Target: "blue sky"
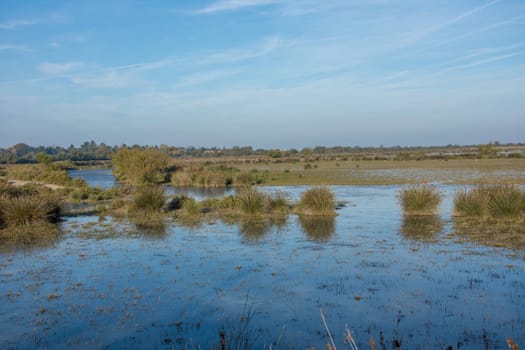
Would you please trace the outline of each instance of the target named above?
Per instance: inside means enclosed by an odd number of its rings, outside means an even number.
[[[1,0],[0,8],[0,148],[23,142],[33,145],[77,145],[86,140],[116,144],[165,144],[183,146],[218,146],[251,145],[258,148],[298,148],[317,145],[404,146],[484,143],[494,139],[503,142],[525,142],[525,1],[340,0],[98,1],[19,1]]]

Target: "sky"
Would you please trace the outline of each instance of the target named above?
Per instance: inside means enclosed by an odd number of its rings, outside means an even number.
[[[413,146],[525,141],[525,0],[287,0],[59,1],[35,1],[1,0],[0,5],[0,148],[22,142],[32,145],[77,145],[89,140],[115,145],[128,144],[212,147],[250,146],[258,148],[299,148],[313,146]]]

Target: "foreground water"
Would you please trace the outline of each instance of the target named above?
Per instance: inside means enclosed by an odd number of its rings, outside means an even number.
[[[91,217],[70,218],[62,224],[65,233],[62,239],[46,248],[4,253],[0,257],[0,348],[198,348],[219,348],[223,331],[229,343],[247,336],[253,349],[269,347],[305,349],[312,345],[321,350],[328,341],[319,313],[321,307],[336,341],[342,349],[346,323],[361,349],[367,349],[370,338],[374,339],[379,350],[399,347],[406,349],[505,349],[507,336],[525,346],[525,258],[520,246],[513,249],[489,245],[458,234],[451,218],[452,186],[440,186],[445,198],[439,217],[412,221],[402,218],[397,200],[398,186],[332,187],[338,199],[349,202],[334,220],[310,221],[291,215],[285,223],[237,223],[209,222],[197,227],[185,227],[172,222],[160,230],[142,230],[129,223]],[[306,187],[266,188],[270,192],[283,191],[291,198],[297,198]]]

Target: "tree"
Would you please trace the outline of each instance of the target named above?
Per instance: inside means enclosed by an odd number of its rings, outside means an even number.
[[[50,167],[52,163],[52,156],[46,154],[42,152],[39,152],[35,157],[38,162],[42,164],[47,168],[51,168]]]

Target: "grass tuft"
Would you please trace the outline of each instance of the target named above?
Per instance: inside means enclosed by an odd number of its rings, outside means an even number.
[[[302,194],[299,202],[297,208],[298,212],[302,215],[324,215],[335,216],[335,208],[336,204],[335,200],[335,196],[331,190],[324,186],[319,187],[315,187],[307,191]]]
[[[57,201],[53,198],[34,194],[35,195],[17,196],[11,197],[4,195],[0,200],[0,222],[7,227],[15,227],[28,226],[50,222],[55,222],[58,220],[59,208]]]
[[[489,214],[493,217],[517,217],[524,213],[525,213],[525,191],[522,189],[514,185],[495,185],[490,188],[488,195],[488,203],[487,207]]]
[[[469,190],[463,189],[458,191],[455,195],[454,200],[454,211],[456,216],[479,217],[485,216],[487,211],[488,199],[487,193],[480,187]]]
[[[454,200],[454,208],[457,216],[478,217],[489,216],[495,218],[516,218],[525,213],[525,190],[514,185],[504,184],[499,184],[495,185],[480,185],[469,190],[461,190],[456,193]]]
[[[400,194],[400,201],[405,215],[434,215],[436,212],[438,207],[441,202],[441,196],[435,187],[427,184],[419,184],[417,185],[412,185],[402,190]]]
[[[259,215],[264,214],[268,211],[270,204],[269,198],[266,194],[262,193],[253,187],[247,187],[243,188],[237,196],[237,202],[242,213],[248,215]]]

